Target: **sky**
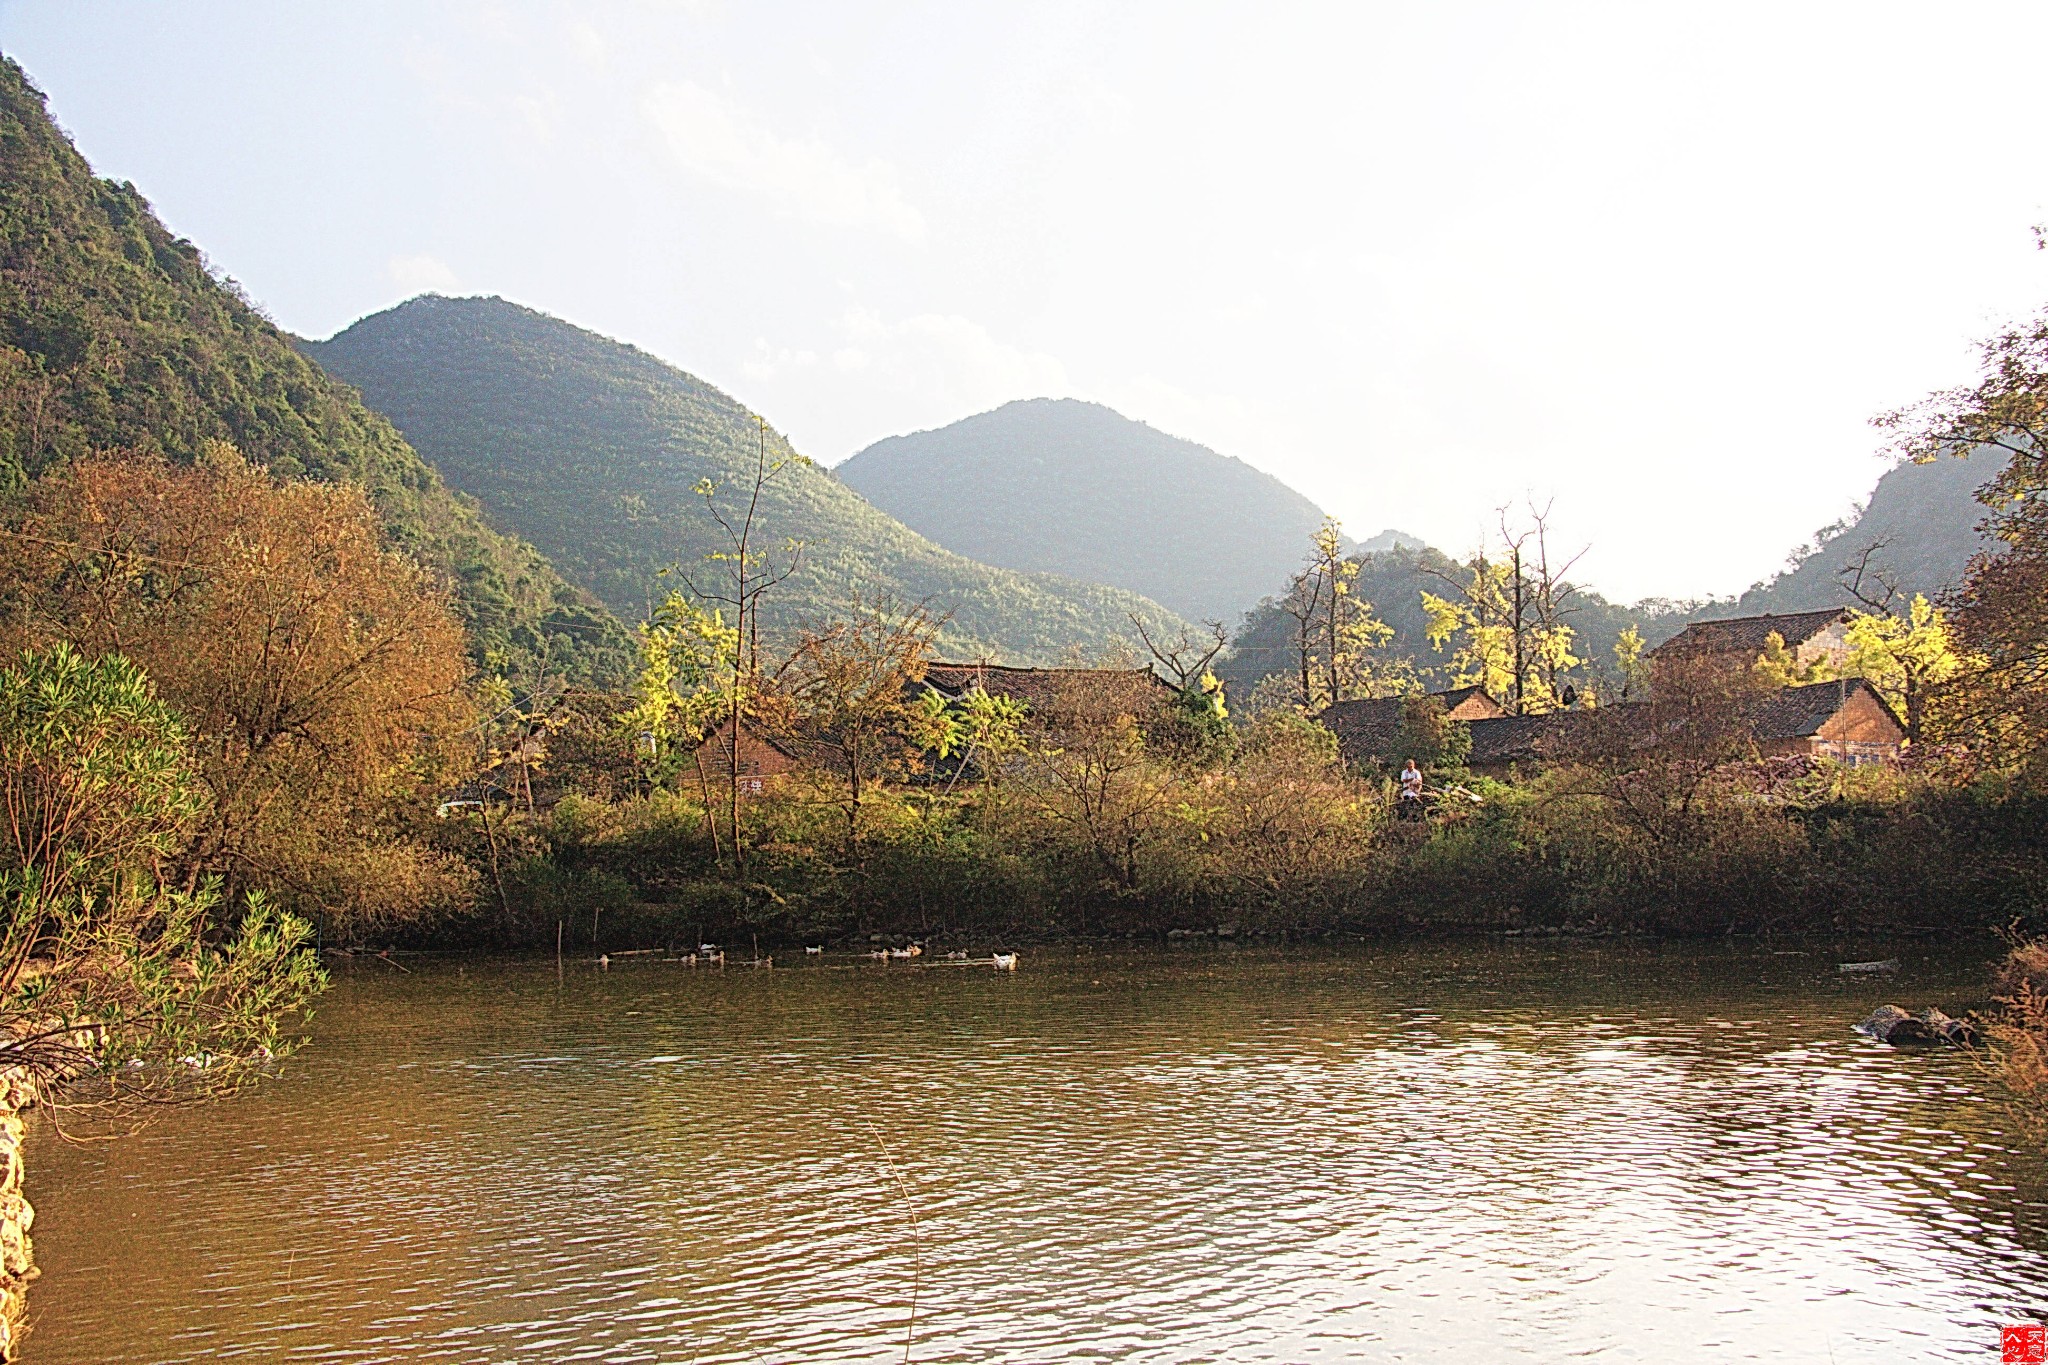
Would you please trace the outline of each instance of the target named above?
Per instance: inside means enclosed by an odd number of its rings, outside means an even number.
[[[1615,599],[1738,593],[1865,494],[1884,469],[1870,418],[1972,375],[1975,339],[2048,301],[2048,263],[2030,229],[2048,218],[2037,92],[2002,55],[2048,44],[2048,7],[2037,3],[1341,3],[738,3],[734,0],[0,1],[0,37],[102,176],[130,180],[285,328],[318,337],[421,291],[500,295],[638,345],[728,390],[828,465],[878,440],[1043,394],[1086,398],[1242,459],[1301,489],[1361,538],[1395,526],[1454,552],[1473,547],[1505,506],[1544,506],[1587,581]]]

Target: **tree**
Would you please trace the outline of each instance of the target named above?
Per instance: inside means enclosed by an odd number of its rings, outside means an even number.
[[[1982,342],[1978,382],[1934,394],[1920,404],[1878,417],[1877,425],[1889,433],[1893,452],[1904,459],[1926,461],[1991,449],[2004,453],[2007,462],[1977,495],[1989,511],[1984,527],[2002,544],[2001,551],[1978,556],[1949,606],[1948,619],[1960,657],[1958,668],[1938,699],[1945,726],[1971,739],[1985,757],[2048,781],[2048,309]]]
[[[1044,703],[1034,708],[1030,738],[1021,770],[1037,813],[1076,840],[1110,886],[1127,894],[1141,885],[1146,847],[1160,836],[1164,817],[1180,785],[1177,773],[1149,753],[1144,729],[1162,711],[1162,689],[1148,670],[1134,669],[1072,670],[1060,678]]]
[[[760,610],[763,597],[798,571],[805,547],[801,541],[787,540],[779,560],[757,546],[757,529],[764,493],[795,457],[768,460],[765,419],[756,416],[757,451],[743,510],[729,514],[719,503],[717,486],[709,479],[700,480],[695,490],[723,535],[724,546],[704,556],[712,568],[703,590],[687,575],[681,575],[696,599],[730,608],[737,642],[725,664],[726,715],[731,719],[726,734],[724,773],[734,876],[745,876],[747,853],[741,819],[741,733],[763,692],[760,656]]]
[[[1781,688],[1834,680],[1838,676],[1833,660],[1822,654],[1803,663],[1786,643],[1781,633],[1774,631],[1767,634],[1764,648],[1752,665],[1751,672],[1757,683],[1764,687]]]
[[[1399,758],[1412,758],[1425,769],[1461,768],[1471,752],[1470,726],[1449,718],[1443,699],[1417,691],[1403,698],[1400,727],[1395,744]]]
[[[991,791],[999,785],[1006,764],[1026,749],[1025,727],[1029,709],[1022,701],[973,687],[951,702],[940,701],[936,693],[927,693],[922,705],[934,721],[934,752],[941,758],[959,757],[947,791],[971,764]]]
[[[1456,641],[1449,663],[1453,686],[1480,686],[1515,714],[1536,714],[1564,707],[1577,687],[1567,679],[1583,663],[1573,652],[1575,633],[1568,620],[1577,609],[1578,588],[1565,579],[1580,555],[1553,567],[1548,546],[1549,507],[1530,508],[1527,525],[1510,527],[1505,508],[1500,515],[1501,556],[1496,560],[1483,545],[1457,578],[1435,574],[1454,590],[1451,596],[1422,592],[1429,642],[1439,652]]]
[[[793,653],[786,686],[806,735],[838,783],[838,803],[844,816],[847,855],[857,866],[862,860],[862,817],[868,800],[888,779],[908,773],[921,753],[939,746],[951,738],[942,711],[921,703],[918,692],[941,622],[922,607],[899,610],[855,598],[849,617],[805,633]]]
[[[1399,663],[1382,659],[1376,652],[1394,636],[1393,628],[1375,616],[1373,606],[1356,592],[1360,562],[1343,554],[1341,528],[1334,518],[1327,518],[1311,538],[1309,554],[1278,606],[1295,624],[1292,632],[1301,708],[1313,712],[1340,701],[1388,694],[1406,683],[1412,674]]]
[[[184,727],[132,663],[116,654],[89,660],[63,642],[47,650],[26,652],[0,674],[0,786],[8,819],[0,849],[0,909],[6,917],[0,955],[0,1066],[25,1065],[55,1104],[74,1101],[105,1111],[230,1088],[297,1044],[281,1032],[324,986],[305,921],[274,911],[254,892],[237,916],[225,919],[212,884],[187,891],[167,887],[159,875],[204,812],[205,794]]]
[[[237,916],[225,916],[213,883],[188,892],[166,887],[157,874],[184,842],[204,803],[185,729],[131,662],[116,655],[89,660],[62,642],[47,650],[25,652],[0,673],[0,793],[7,817],[0,835],[0,1063],[9,1111],[33,1099],[61,1116],[132,1117],[144,1107],[218,1094],[248,1081],[304,1041],[285,1031],[325,986],[306,921],[277,913],[253,892]],[[25,1237],[10,1244],[0,1274],[0,1355],[11,1360],[22,1329],[22,1288],[33,1272]],[[7,1179],[9,1227],[25,1231],[29,1212],[17,1200],[18,1165]]]
[[[1621,681],[1620,700],[1639,697],[1649,690],[1651,671],[1645,656],[1645,641],[1638,627],[1631,623],[1621,631],[1615,641],[1612,650],[1616,671]]]
[[[1667,853],[1706,836],[1702,818],[1714,803],[1707,799],[1721,778],[1732,777],[1731,765],[1754,755],[1754,704],[1769,684],[1752,672],[1732,672],[1711,656],[1676,661],[1660,672],[1657,686],[1647,699],[1628,706],[1600,707],[1557,718],[1574,722],[1560,737],[1577,763],[1578,794],[1599,798],[1639,835]]]
[[[1847,635],[1849,651],[1845,672],[1865,678],[1904,719],[1908,742],[1919,742],[1926,727],[1929,700],[1960,671],[1963,662],[1956,651],[1945,612],[1917,593],[1904,614],[1853,612]]]
[[[1207,634],[1199,639],[1184,623],[1175,636],[1167,636],[1133,612],[1130,618],[1158,670],[1175,686],[1190,748],[1197,754],[1216,754],[1226,750],[1230,732],[1224,685],[1210,667],[1228,644],[1228,635],[1219,621],[1205,622]]]
[[[638,628],[640,667],[631,692],[633,705],[618,715],[618,723],[631,740],[650,781],[659,786],[673,779],[686,757],[694,768],[702,798],[706,832],[716,860],[723,861],[723,847],[703,751],[706,737],[730,710],[732,696],[723,683],[740,667],[741,632],[725,622],[720,612],[706,609],[681,592],[672,590]]]
[[[462,895],[466,880],[458,865],[402,833],[404,812],[428,786],[459,771],[462,737],[476,716],[464,684],[471,668],[446,589],[409,560],[382,547],[374,511],[358,488],[308,482],[280,483],[216,441],[196,468],[143,457],[85,459],[29,487],[0,530],[0,629],[20,644],[70,640],[86,656],[122,652],[145,671],[189,728],[205,805],[177,859],[186,891],[218,876],[230,901],[244,888],[264,888],[298,908],[359,925],[411,913]]]

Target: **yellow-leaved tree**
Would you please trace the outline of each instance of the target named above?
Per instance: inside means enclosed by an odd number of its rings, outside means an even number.
[[[1756,682],[1765,687],[1781,688],[1835,680],[1839,675],[1833,660],[1823,654],[1802,662],[1777,631],[1767,635],[1764,649],[1751,668]]]
[[[1904,719],[1908,741],[1920,741],[1927,726],[1929,701],[1940,687],[1956,676],[1964,665],[1944,611],[1916,593],[1903,616],[1886,613],[1854,612],[1847,634],[1849,650],[1846,672],[1865,678]]]

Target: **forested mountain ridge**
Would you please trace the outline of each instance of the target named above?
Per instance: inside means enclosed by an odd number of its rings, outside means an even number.
[[[475,496],[495,523],[532,539],[571,579],[632,619],[671,583],[658,576],[667,565],[703,573],[705,554],[724,548],[720,532],[694,487],[708,478],[730,514],[751,478],[760,431],[754,414],[728,395],[642,350],[501,299],[426,296],[363,319],[326,341],[303,344],[330,371],[358,386],[456,486]],[[921,602],[950,617],[940,648],[950,653],[1020,662],[1057,662],[1073,649],[1095,653],[1131,636],[1129,612],[1166,620],[1170,614],[1135,593],[1049,574],[1028,574],[978,563],[930,542],[866,501],[770,429],[765,434],[770,460],[788,462],[766,491],[756,546],[806,542],[800,572],[763,599],[764,622],[785,627],[842,611],[855,594]]]
[[[15,62],[0,57],[0,485],[9,488],[91,450],[129,449],[189,463],[208,440],[228,439],[277,475],[359,483],[369,491],[391,543],[450,578],[477,652],[537,653],[550,637],[554,665],[589,677],[617,677],[630,660],[628,636],[610,614],[564,582],[532,547],[488,527],[473,504],[452,492],[390,425],[307,359],[235,286],[212,275],[198,248],[168,231],[133,185],[100,180],[51,118],[42,95]]]
[[[1846,586],[1870,550],[1864,585],[1866,595],[1883,596],[1880,580],[1897,586],[1903,594],[1924,593],[1933,599],[1962,582],[1971,557],[1998,544],[1982,536],[1978,525],[1990,512],[1974,495],[2005,461],[2002,451],[1962,458],[1944,458],[1926,464],[1906,463],[1887,470],[1857,514],[1819,533],[1812,544],[1795,553],[1784,572],[1749,589],[1727,614],[1785,612],[1857,604]]]
[[[1294,568],[1301,547],[1325,516],[1313,502],[1269,474],[1191,441],[1169,435],[1095,403],[1045,398],[1014,402],[941,428],[878,441],[835,467],[834,474],[882,509],[956,553],[1016,570],[1059,572],[1139,592],[1188,617],[1233,622]]]

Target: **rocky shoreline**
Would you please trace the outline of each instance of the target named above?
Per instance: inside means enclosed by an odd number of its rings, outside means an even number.
[[[24,1168],[23,1147],[26,1132],[25,1113],[35,1102],[35,1084],[25,1069],[17,1067],[0,1074],[0,1363],[18,1360],[27,1325],[26,1310],[27,1287],[36,1274],[30,1235],[35,1212],[24,1194]]]

